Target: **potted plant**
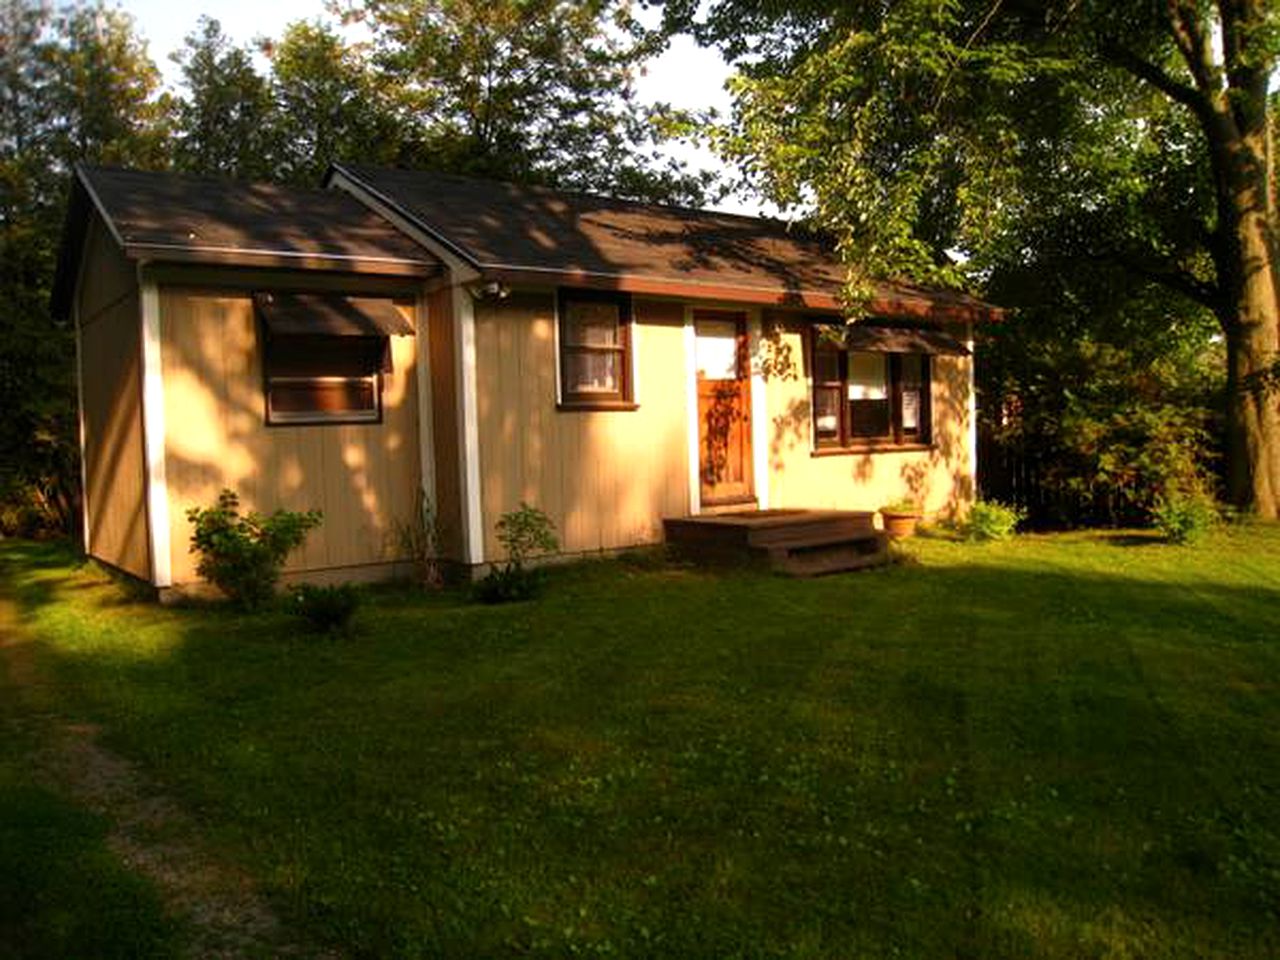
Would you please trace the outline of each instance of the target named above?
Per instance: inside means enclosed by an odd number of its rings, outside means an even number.
[[[885,532],[892,538],[899,539],[912,536],[916,531],[917,524],[924,515],[918,502],[909,498],[904,498],[881,507],[879,511],[883,520]]]

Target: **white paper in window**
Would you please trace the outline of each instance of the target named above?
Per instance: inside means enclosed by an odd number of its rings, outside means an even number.
[[[850,352],[848,359],[848,400],[884,400],[888,398],[887,368],[887,354]]]
[[[907,432],[918,431],[920,422],[920,392],[916,390],[904,390],[902,394],[902,429]]]

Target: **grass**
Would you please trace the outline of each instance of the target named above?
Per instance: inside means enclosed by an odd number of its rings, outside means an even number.
[[[351,638],[316,638],[279,613],[243,616],[217,609],[165,609],[140,603],[50,547],[3,543],[0,552],[61,712],[103,725],[105,744],[133,759],[200,818],[210,843],[250,869],[287,919],[354,956],[991,957],[1265,957],[1280,949],[1280,527],[1250,526],[1225,530],[1194,549],[1104,533],[1028,538],[983,547],[923,540],[910,547],[915,563],[853,576],[799,582],[752,571],[725,574],[608,562],[555,572],[538,601],[490,609],[456,594],[368,593]]]
[[[38,772],[38,744],[27,710],[48,705],[27,703],[0,668],[0,956],[22,960],[92,957],[104,960],[156,960],[176,956],[180,929],[166,914],[154,887],[129,871],[106,846],[107,822],[50,789]]]

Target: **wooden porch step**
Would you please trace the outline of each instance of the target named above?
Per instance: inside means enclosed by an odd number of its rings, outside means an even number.
[[[859,536],[855,538],[821,538],[805,541],[799,540],[773,546],[768,551],[771,566],[779,572],[801,577],[816,576],[884,565],[890,562],[887,535],[877,531],[868,536]]]
[[[667,541],[694,560],[711,563],[749,562],[753,559],[766,560],[779,572],[800,576],[813,576],[880,565],[889,561],[887,538],[875,526],[872,512],[810,510],[775,510],[665,519],[664,525]]]
[[[747,538],[750,546],[768,548],[779,545],[798,544],[807,541],[821,541],[874,539],[879,533],[869,521],[865,524],[855,518],[830,518],[821,520],[764,530],[752,530]]]

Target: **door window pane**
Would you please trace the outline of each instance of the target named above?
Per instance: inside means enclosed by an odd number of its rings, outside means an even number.
[[[728,380],[737,379],[739,375],[738,352],[738,327],[735,321],[699,321],[697,325],[696,346],[696,358],[699,378],[711,380]]]

